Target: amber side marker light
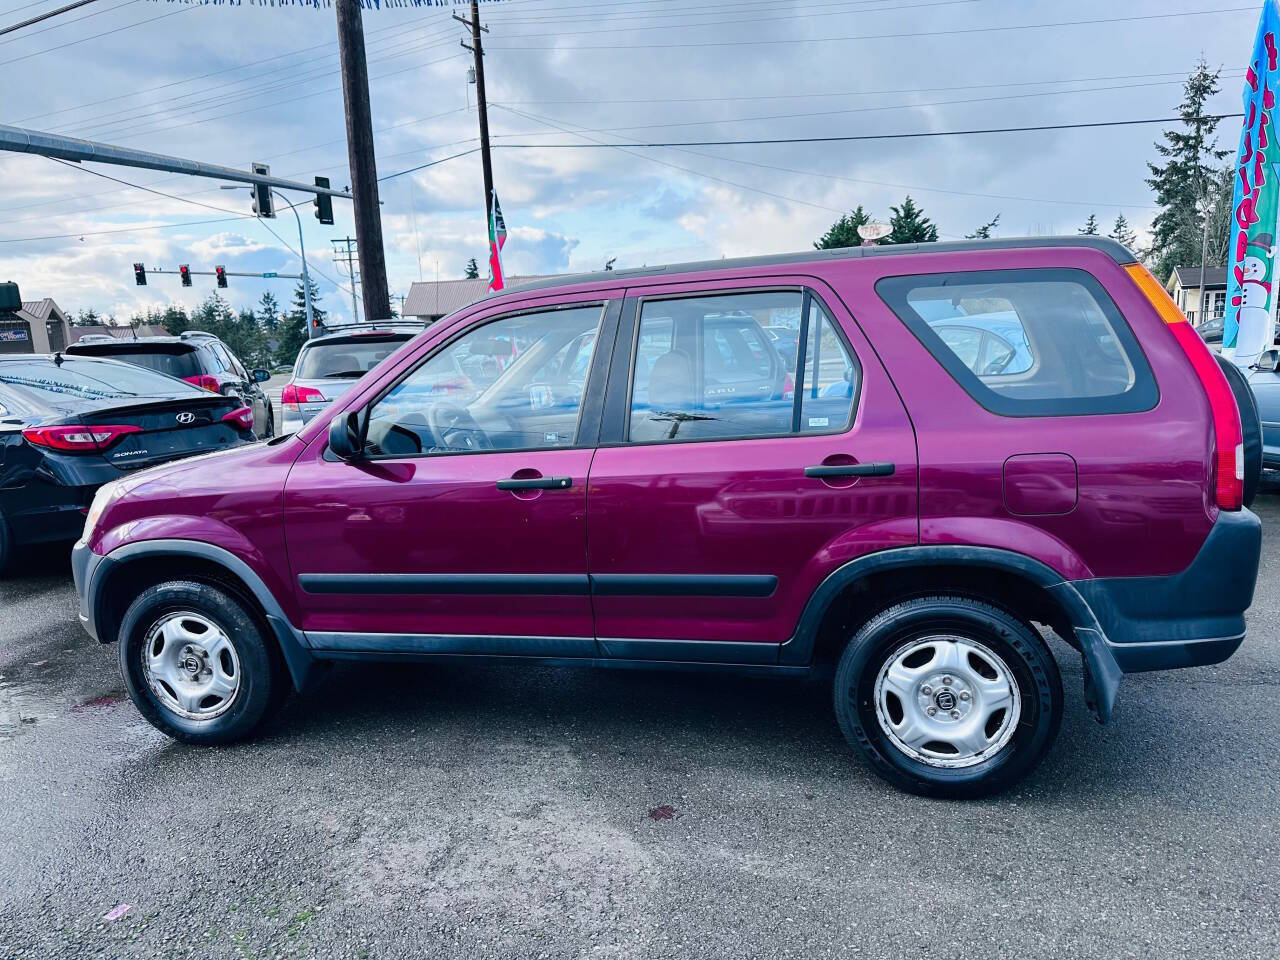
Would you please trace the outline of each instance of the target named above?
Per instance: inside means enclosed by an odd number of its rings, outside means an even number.
[[[1232,390],[1217,360],[1165,289],[1144,265],[1132,264],[1124,268],[1161,317],[1190,361],[1209,401],[1213,416],[1215,445],[1214,458],[1214,482],[1216,503],[1221,510],[1240,510],[1243,505],[1243,437],[1241,419]]]

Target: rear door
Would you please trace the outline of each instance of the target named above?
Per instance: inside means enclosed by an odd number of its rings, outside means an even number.
[[[672,284],[629,290],[611,371],[602,438],[590,475],[588,543],[597,631],[602,654],[608,657],[774,663],[814,589],[833,569],[866,552],[917,542],[916,457],[913,430],[889,378],[832,291],[812,277],[786,276],[745,281]],[[795,339],[767,336],[769,326],[791,328]],[[778,354],[772,343],[787,344],[796,356]]]

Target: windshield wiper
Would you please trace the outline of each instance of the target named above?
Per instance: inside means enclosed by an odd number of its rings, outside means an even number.
[[[349,379],[362,377],[367,371],[363,370],[349,370],[330,373],[323,375],[322,379]]]

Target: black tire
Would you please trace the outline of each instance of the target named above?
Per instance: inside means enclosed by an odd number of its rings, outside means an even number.
[[[1021,779],[1040,761],[1056,737],[1061,721],[1063,698],[1061,678],[1055,661],[1043,640],[1031,626],[1006,611],[973,599],[951,595],[915,598],[890,607],[867,621],[850,641],[839,662],[834,683],[834,705],[839,726],[849,744],[869,763],[877,774],[903,790],[930,797],[971,798],[1002,791]],[[936,633],[976,641],[1003,661],[1016,683],[1020,697],[1020,716],[1005,745],[992,755],[967,767],[936,766],[909,755],[891,740],[877,717],[875,686],[882,667],[900,651]]]
[[[268,401],[267,408],[267,430],[264,439],[271,439],[275,437],[274,411],[272,405]]]
[[[274,656],[266,630],[239,597],[217,586],[185,581],[172,581],[150,587],[134,600],[124,616],[119,633],[119,661],[128,694],[143,716],[155,727],[176,740],[191,744],[208,745],[232,743],[249,737],[282,698],[279,658]],[[239,687],[225,711],[209,719],[192,719],[175,712],[153,692],[143,672],[143,645],[151,628],[169,613],[191,611],[216,624],[230,640],[238,660]]]
[[[1263,442],[1261,422],[1254,395],[1246,377],[1237,365],[1218,354],[1217,359],[1233,392],[1241,419],[1244,457],[1243,503],[1247,507],[1252,505],[1260,485],[1263,463]]]

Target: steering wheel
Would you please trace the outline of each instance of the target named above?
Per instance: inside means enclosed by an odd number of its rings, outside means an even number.
[[[430,407],[425,417],[435,445],[439,449],[464,451],[487,450],[493,449],[492,442],[473,417],[465,408],[454,404],[439,403]]]

